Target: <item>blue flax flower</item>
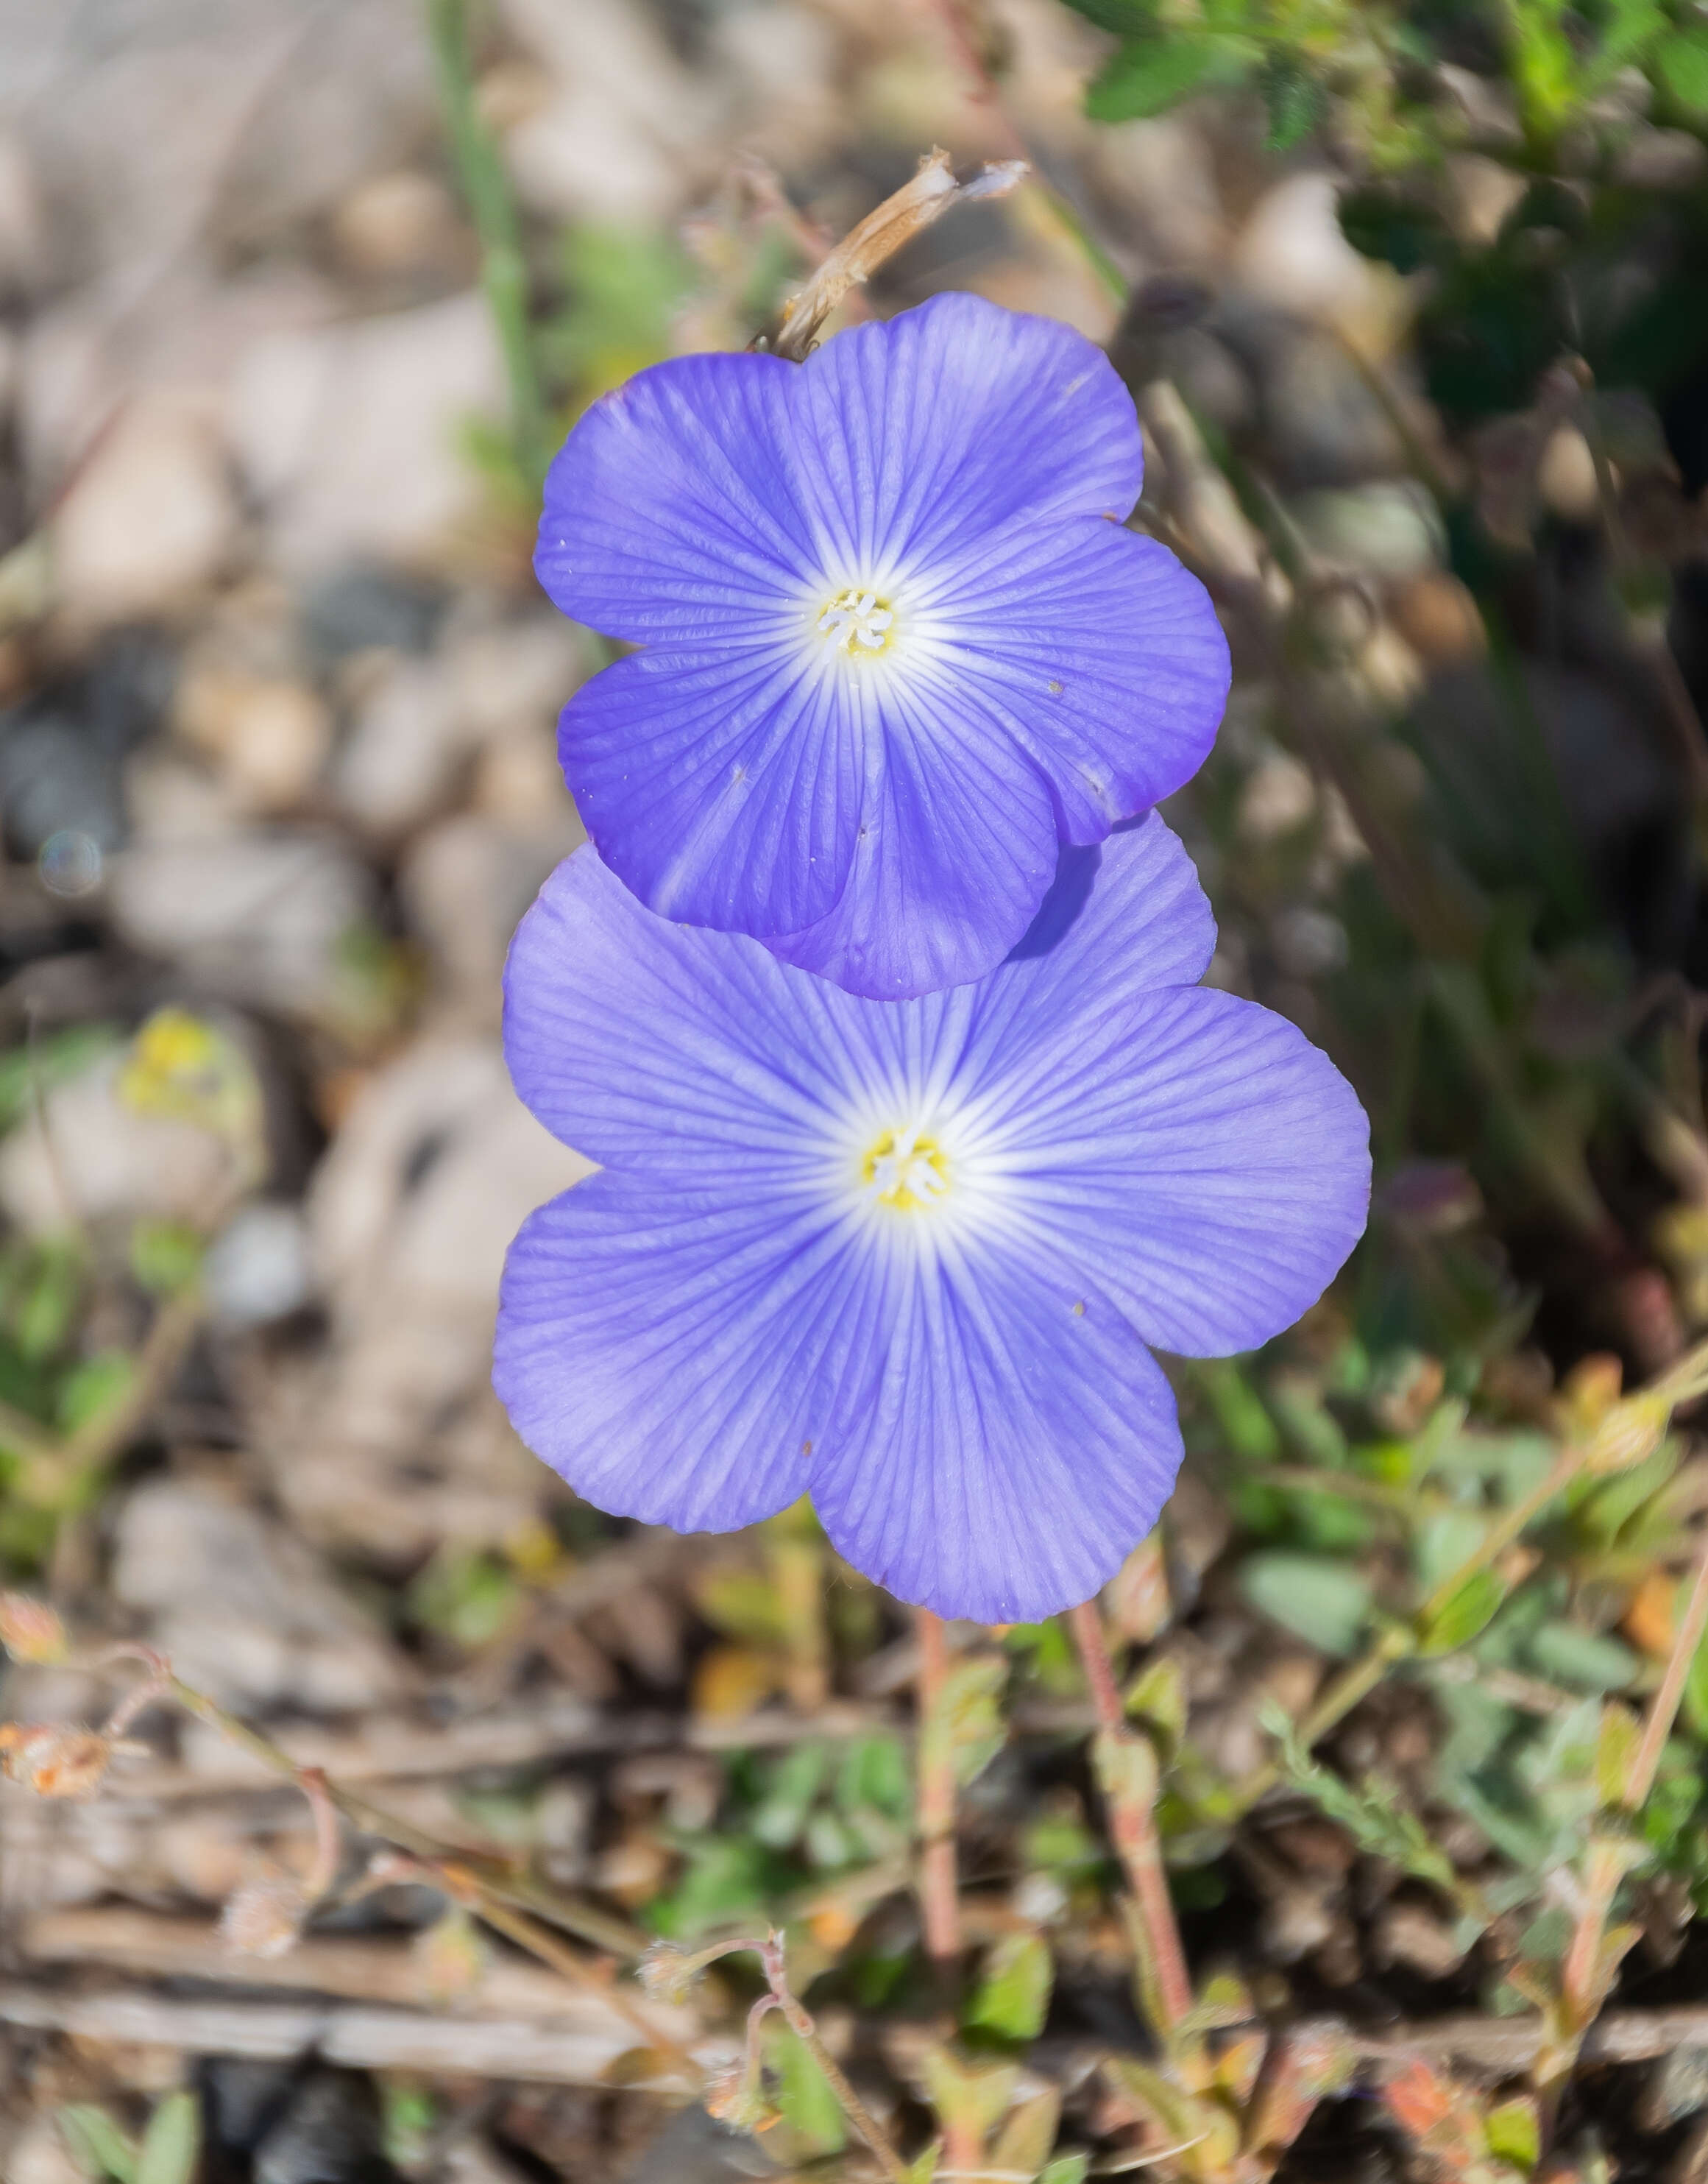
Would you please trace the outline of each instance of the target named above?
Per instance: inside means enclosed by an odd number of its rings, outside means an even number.
[[[1210,911],[1180,844],[1154,815],[1098,847],[1071,851],[1035,926],[1008,961],[977,984],[896,1004],[859,999],[783,964],[750,939],[676,926],[642,909],[586,847],[559,866],[517,933],[507,973],[506,1047],[515,1085],[540,1120],[603,1169],[530,1217],[512,1247],[503,1282],[494,1381],[522,1438],[596,1505],[683,1530],[736,1529],[810,1494],[832,1541],[851,1563],[904,1600],[988,1621],[1034,1618],[1090,1596],[1156,1519],[1182,1457],[1172,1393],[1149,1346],[1197,1356],[1245,1350],[1288,1326],[1331,1279],[1364,1226],[1370,1177],[1365,1118],[1346,1081],[1289,1022],[1243,1000],[1196,986],[1215,942]]]
[[[1102,353],[1065,326],[956,293],[837,336],[801,366],[767,354],[698,354],[656,365],[596,403],[569,437],[548,478],[536,569],[564,611],[639,649],[587,683],[562,715],[559,750],[581,814],[607,866],[649,907],[672,920],[759,937],[778,956],[871,997],[912,996],[983,977],[1022,936],[1054,877],[1060,842],[1089,844],[1182,785],[1207,755],[1228,689],[1227,649],[1205,592],[1160,543],[1121,528],[1143,480],[1142,439],[1130,397]]]

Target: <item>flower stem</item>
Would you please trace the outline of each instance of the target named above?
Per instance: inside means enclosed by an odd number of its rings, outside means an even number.
[[[527,270],[515,203],[500,152],[477,109],[474,96],[465,0],[427,0],[427,17],[453,156],[479,239],[481,280],[503,353],[509,388],[515,458],[530,488],[538,488],[550,461],[551,443],[548,413],[529,320]]]
[[[953,1742],[943,1718],[948,1664],[947,1635],[942,1619],[923,1607],[915,1612],[920,1656],[917,1690],[919,1724],[916,1808],[920,1848],[919,1892],[926,1951],[945,1987],[953,1986],[961,1953],[955,1839],[956,1786]]]
[[[773,1929],[759,1951],[770,1991],[794,2031],[812,2054],[848,2119],[872,2153],[890,2184],[906,2184],[906,2172],[888,2139],[822,2041],[814,2020],[787,1985],[782,1934]]]
[[[1097,1771],[1109,1814],[1110,1832],[1131,1894],[1130,1926],[1138,1961],[1139,1990],[1165,2047],[1176,2045],[1181,2024],[1193,2006],[1193,1992],[1174,1912],[1154,1812],[1157,1767],[1150,1745],[1131,1729],[1126,1719],[1095,1600],[1073,1607],[1068,1618],[1098,1714]]]
[[[1593,1834],[1583,1859],[1579,1910],[1560,1972],[1557,2039],[1544,2044],[1538,2070],[1545,2106],[1551,2115],[1566,2079],[1575,2066],[1583,2038],[1610,1992],[1623,1949],[1606,1943],[1606,1925],[1621,1883],[1631,1866],[1630,1847],[1626,1838],[1599,1831]],[[1618,1806],[1627,1816],[1638,1813],[1652,1791],[1666,1741],[1675,1722],[1690,1669],[1708,1626],[1708,1535],[1705,1535],[1697,1556],[1691,1591],[1672,1643],[1663,1679],[1647,1708],[1642,1735],[1622,1786]]]

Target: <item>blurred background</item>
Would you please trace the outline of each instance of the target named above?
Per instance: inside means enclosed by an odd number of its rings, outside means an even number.
[[[954,208],[848,300],[835,325],[958,287],[1065,320],[1111,349],[1146,426],[1145,526],[1205,577],[1230,632],[1237,680],[1216,755],[1171,806],[1221,921],[1212,980],[1288,1013],[1353,1076],[1373,1120],[1377,1190],[1371,1233],[1329,1300],[1269,1353],[1177,1373],[1191,1455],[1171,1512],[1102,1603],[1130,1712],[1166,1769],[1159,1816],[1193,1968],[1231,1970],[1272,2025],[1331,2020],[1371,2042],[1446,2025],[1406,2096],[1364,2075],[1240,2177],[1524,2176],[1549,2128],[1572,2175],[1708,2176],[1708,1667],[1683,1613],[1708,1459],[1662,1407],[1628,1447],[1595,1441],[1623,1388],[1699,1395],[1689,1347],[1708,1327],[1708,1149],[1702,1099],[1708,780],[1708,18],[1650,0],[0,0],[0,1577],[59,1610],[79,1647],[146,1641],[208,1700],[334,1780],[351,1822],[309,1936],[265,1893],[314,1864],[316,1802],[186,1713],[150,1709],[92,1796],[57,1797],[41,1764],[0,1788],[0,2171],[16,2184],[652,2180],[871,2173],[811,2058],[779,2035],[768,2131],[721,2133],[607,2000],[528,1963],[445,1879],[446,1852],[606,1964],[643,1941],[786,1924],[796,1981],[877,2112],[910,2150],[946,2127],[967,2176],[1176,2172],[1096,2053],[1143,2045],[1084,1739],[1092,1713],[1062,1630],[954,1631],[968,1986],[959,2046],[943,2048],[910,1896],[912,1628],[830,1553],[804,1508],[732,1540],[676,1540],[582,1507],[512,1436],[486,1379],[501,1256],[525,1212],[585,1172],[515,1102],[498,1045],[500,966],[515,919],[581,831],[554,762],[555,713],[605,653],[537,594],[527,565],[543,460],[587,402],[653,360],[759,337],[833,242],[941,146],[957,165],[1030,161],[1011,195]],[[1638,2030],[1519,2120],[1449,2064],[1571,1983],[1591,1824],[1614,1810],[1627,1852],[1618,2007]],[[98,1723],[139,1669],[37,1658],[16,1630],[3,1710],[21,1723]],[[1640,1796],[1606,1767],[1673,1663],[1683,1708]],[[664,2018],[715,2060],[754,1991],[736,1975]]]

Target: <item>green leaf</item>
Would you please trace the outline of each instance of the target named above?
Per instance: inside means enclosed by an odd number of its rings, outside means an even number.
[[[1277,153],[1292,150],[1310,136],[1326,113],[1327,99],[1321,82],[1292,56],[1279,53],[1273,54],[1262,70],[1260,82],[1268,119],[1267,148]]]
[[[197,2098],[186,2091],[166,2096],[155,2108],[143,2140],[135,2173],[134,2184],[191,2184],[198,2165],[200,2146],[200,2115]]]
[[[129,1244],[129,1262],[132,1277],[142,1289],[154,1295],[170,1295],[188,1288],[199,1276],[206,1243],[200,1232],[186,1223],[164,1219],[140,1218],[132,1225]]]
[[[1008,1739],[999,1701],[1007,1680],[1008,1664],[1004,1656],[978,1652],[958,1658],[946,1674],[939,1698],[923,1729],[921,1742],[921,1764],[940,1763],[946,1758],[961,1786],[968,1786],[993,1760]]]
[[[774,2018],[777,2029],[772,2036],[770,2059],[778,2075],[777,2108],[812,2158],[840,2153],[847,2143],[846,2122],[836,2096],[812,2052],[785,2022]]]
[[[1012,2101],[1020,2076],[1019,2066],[1010,2063],[969,2062],[946,2046],[938,2046],[926,2052],[920,2068],[929,2103],[948,2130],[973,2138],[981,2148]]]
[[[1089,2170],[1089,2156],[1082,2152],[1073,2152],[1056,2157],[1039,2175],[1037,2184],[1083,2184]]]
[[[1708,29],[1683,30],[1662,40],[1652,57],[1653,73],[1666,89],[1683,105],[1698,111],[1708,111]]]
[[[1332,1558],[1266,1550],[1249,1557],[1239,1572],[1240,1587],[1252,1607],[1324,1653],[1344,1656],[1353,1652],[1368,1621],[1372,1601],[1371,1581],[1352,1566]]]
[[[1046,1941],[1035,1932],[1004,1936],[991,1949],[964,2019],[964,2025],[1018,2042],[1033,2039],[1041,2030],[1049,2005],[1053,1980],[1052,1956]]]
[[[1155,32],[1158,28],[1155,0],[1065,0],[1066,6],[1099,27],[1125,38],[1138,38]]]
[[[1483,2120],[1484,2135],[1490,2153],[1528,2175],[1534,2169],[1539,2158],[1539,2125],[1535,2102],[1522,2097],[1505,2102],[1490,2110]]]
[[[1505,1600],[1506,1585],[1496,1571],[1487,1568],[1472,1572],[1450,1591],[1426,1620],[1419,1637],[1418,1652],[1426,1657],[1446,1654],[1465,1646],[1487,1626]]]
[[[1527,1649],[1531,1663],[1538,1672],[1552,1680],[1589,1692],[1627,1690],[1639,1667],[1636,1655],[1619,1641],[1561,1618],[1550,1620],[1534,1633]]]
[[[1092,120],[1111,123],[1153,116],[1162,113],[1218,77],[1230,74],[1230,53],[1221,42],[1209,38],[1147,36],[1126,42],[1088,86],[1085,111]]]
[[[88,2104],[74,2104],[58,2110],[56,2120],[62,2137],[76,2165],[92,2179],[114,2178],[120,2184],[136,2184],[137,2153],[135,2143],[103,2109]]]

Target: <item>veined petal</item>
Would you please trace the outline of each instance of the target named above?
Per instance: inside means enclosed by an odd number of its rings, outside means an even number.
[[[867,772],[860,825],[841,897],[821,921],[790,935],[764,934],[765,944],[787,961],[819,974],[854,994],[892,1000],[966,983],[992,970],[1026,931],[1057,868],[1057,833],[1049,788],[1042,774],[1004,733],[981,734],[979,721],[899,673],[871,699],[866,734]]]
[[[606,1510],[687,1531],[735,1529],[785,1507],[806,1489],[812,1462],[811,1421],[861,1393],[844,1385],[851,1347],[865,1335],[856,1268],[821,1213],[801,1203],[787,1211],[764,1196],[683,1192],[609,1172],[595,1176],[532,1214],[512,1245],[503,1276],[493,1382],[520,1437],[578,1491]]]
[[[587,846],[559,865],[518,928],[505,969],[505,1056],[520,1096],[554,1134],[605,1167],[646,1170],[702,1186],[739,1166],[776,1173],[817,1151],[828,1125],[871,1077],[875,1050],[852,1025],[859,1006],[831,986],[791,974],[755,941],[671,924],[642,907]]]
[[[1205,588],[1160,543],[1110,524],[1079,522],[964,542],[954,566],[935,571],[925,610],[942,632],[931,670],[964,705],[980,708],[1032,757],[1057,792],[1065,839],[1098,841],[1114,822],[1152,806],[1191,778],[1209,753],[1225,707],[1231,672],[1227,644]]]
[[[548,475],[534,568],[544,589],[563,611],[609,635],[634,642],[719,639],[739,643],[800,594],[804,577],[823,560],[822,543],[793,471],[789,403],[798,368],[773,356],[711,354],[682,358],[649,368],[595,402],[569,436]]]
[[[982,984],[971,1003],[971,1027],[961,1066],[966,1078],[984,1086],[1010,1083],[1017,1069],[1040,1062],[1053,1070],[1055,1042],[1076,1045],[1083,1028],[1154,989],[1195,985],[1210,964],[1216,940],[1214,919],[1194,867],[1180,840],[1154,811],[1118,826],[1100,843],[1061,848],[1055,879],[1027,932],[1002,967],[1001,975]]]
[[[1147,1343],[1184,1355],[1221,1355],[1255,1348],[1294,1323],[1332,1281],[1366,1225],[1370,1184],[1367,1123],[1354,1092],[1331,1061],[1285,1018],[1232,995],[1204,989],[1171,989],[1141,996],[1071,1047],[1055,1045],[1056,1072],[1004,1089],[1002,1152],[1017,1212],[1036,1234],[1057,1244],[1118,1302]]]
[[[1010,311],[971,294],[943,293],[886,322],[870,322],[838,333],[807,361],[792,393],[798,473],[812,492],[819,530],[851,559],[850,575],[904,568],[931,569],[940,556],[958,552],[967,536],[1070,515],[1124,519],[1137,501],[1143,479],[1143,442],[1131,396],[1104,354],[1082,335],[1054,320]]]
[[[1034,1620],[1091,1596],[1151,1526],[1172,1487],[1182,1451],[1172,1394],[1155,1362],[1110,1301],[1024,1237],[981,1237],[962,1251],[888,1253],[888,1309],[870,1323],[883,1344],[868,1408],[815,1446],[812,1495],[830,1538],[848,1561],[903,1600],[981,1622]]]
[[[771,645],[743,655],[659,648],[617,661],[582,687],[560,716],[559,755],[581,817],[612,868],[650,909],[684,922],[761,935],[792,932],[830,913],[845,887],[860,823],[865,763],[865,682],[851,673],[804,674],[797,649]]]

